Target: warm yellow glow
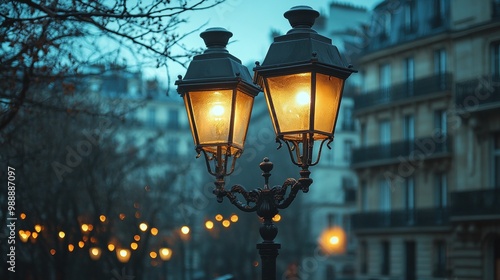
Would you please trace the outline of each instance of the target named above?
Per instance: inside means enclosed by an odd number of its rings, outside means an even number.
[[[297,104],[297,105],[302,106],[309,105],[310,103],[310,93],[309,93],[305,91],[299,91],[295,96],[295,100]]]
[[[325,253],[330,255],[333,254],[344,254],[346,247],[346,235],[343,229],[339,227],[335,227],[324,230],[319,238],[319,243],[321,250]]]
[[[210,114],[215,117],[219,117],[223,115],[225,111],[224,106],[223,106],[219,104],[215,104],[210,110]]]
[[[279,222],[281,219],[281,215],[280,214],[277,214],[271,219],[275,222]]]
[[[172,255],[172,250],[168,248],[160,248],[159,253],[160,258],[164,261],[169,261]]]
[[[131,255],[130,250],[126,249],[118,249],[120,250],[116,250],[116,254],[118,259],[121,263],[125,263],[129,261]]]
[[[37,232],[33,232],[31,235],[32,238],[35,239],[38,237],[38,233]]]
[[[235,214],[233,214],[230,218],[231,222],[236,223],[239,219],[239,217]]]
[[[95,261],[100,259],[101,253],[101,249],[96,247],[93,247],[89,249],[90,258]]]
[[[61,231],[58,233],[59,238],[63,239],[65,236],[65,232]]]
[[[99,219],[100,219],[101,222],[105,222],[107,218],[106,217],[105,215],[100,215]]]
[[[90,240],[91,243],[96,243],[97,241],[98,240],[94,237],[91,237]]]
[[[86,232],[89,231],[89,226],[86,224],[82,224],[81,227],[82,231]]]
[[[155,259],[156,257],[157,259],[158,254],[156,252],[152,251],[153,252],[149,252],[151,253],[149,254],[151,258]]]
[[[126,216],[125,214],[121,213],[119,215],[119,219],[122,220],[124,220]]]
[[[214,225],[215,224],[211,221],[209,220],[205,222],[205,227],[209,230],[213,229]]]
[[[220,222],[221,221],[223,220],[223,216],[221,214],[217,214],[215,217],[215,220]]]
[[[40,231],[41,233],[42,227],[42,226],[38,224],[34,226],[35,231],[39,233]]]
[[[190,228],[188,226],[184,226],[181,228],[181,232],[186,235],[190,232]]]
[[[79,247],[82,248],[84,247],[85,243],[83,241],[79,241],[78,244]]]
[[[88,235],[87,237],[86,235],[82,237],[83,242],[84,241],[88,241]]]
[[[222,220],[222,225],[227,228],[228,227],[230,226],[231,222],[228,220],[224,220],[223,222]]]
[[[144,223],[140,223],[139,225],[139,229],[144,232],[145,231],[148,229],[148,225],[147,224],[143,222]]]
[[[25,213],[21,213],[20,216],[21,220],[24,220],[26,218],[26,214]]]
[[[339,237],[337,236],[332,236],[329,240],[330,244],[335,245],[339,243]]]
[[[140,241],[140,239],[141,239],[139,235],[134,235],[134,240],[136,241]]]
[[[25,243],[26,242],[28,241],[30,235],[28,233],[30,232],[28,231],[19,230],[19,236],[21,241]]]
[[[68,244],[68,250],[69,252],[73,252],[74,250],[74,245],[72,244]]]
[[[56,250],[55,249],[51,249],[50,252],[51,255],[55,255],[56,254]]]
[[[156,236],[158,233],[159,232],[158,229],[153,227],[152,229],[151,227],[151,234],[154,236]]]
[[[130,245],[130,246],[132,250],[136,250],[138,248],[138,244],[136,242],[132,242]]]
[[[109,243],[107,247],[110,252],[114,251],[115,249],[115,245],[111,243]]]
[[[88,230],[91,231],[93,230],[93,225],[92,224],[88,224]]]

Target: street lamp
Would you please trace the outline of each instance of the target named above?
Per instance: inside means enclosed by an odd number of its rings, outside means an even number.
[[[253,80],[245,66],[225,49],[232,33],[222,28],[210,28],[200,34],[208,47],[203,54],[195,56],[188,68],[184,79],[180,76],[176,83],[179,94],[183,97],[193,137],[198,155],[204,154],[208,172],[216,177],[214,193],[220,203],[225,196],[239,209],[246,212],[256,212],[264,220],[259,232],[264,242],[257,244],[262,260],[262,280],[276,279],[276,258],[281,244],[273,243],[277,233],[277,229],[272,220],[278,212],[291,204],[299,190],[307,192],[312,182],[308,168],[318,164],[324,142],[332,142],[345,80],[356,70],[346,64],[336,47],[331,44],[331,40],[319,34],[311,28],[319,13],[308,6],[296,6],[284,14],[293,28],[285,35],[275,38],[262,64],[257,63]],[[282,186],[269,187],[269,179],[273,164],[266,157],[260,165],[265,182],[263,188],[248,191],[238,184],[227,190],[224,185],[224,177],[233,173],[236,159],[242,155],[254,98],[263,89],[279,147],[285,142],[293,163],[301,168],[299,180],[287,179]],[[312,155],[315,140],[320,142],[317,156]],[[245,202],[238,200],[237,194],[243,195]]]

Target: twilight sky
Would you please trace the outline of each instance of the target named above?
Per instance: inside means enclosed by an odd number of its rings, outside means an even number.
[[[329,10],[329,3],[333,2],[332,0],[317,0],[313,1],[309,0],[254,0],[250,1],[238,0],[226,0],[226,2],[210,10],[194,13],[188,18],[190,26],[200,26],[205,23],[207,23],[206,27],[202,28],[202,31],[210,27],[222,27],[232,32],[233,36],[230,40],[231,44],[228,47],[229,52],[242,60],[243,65],[247,65],[256,61],[262,61],[271,43],[270,35],[271,29],[275,29],[284,34],[291,28],[287,20],[283,17],[283,13],[290,9],[292,6],[304,5],[310,6],[324,15],[328,16]],[[347,3],[371,9],[382,0],[341,0],[336,2]],[[205,48],[204,43],[198,33],[190,36],[183,42],[187,45],[196,48],[200,47]],[[184,75],[185,69],[176,65],[170,65],[170,74],[173,82],[178,74]],[[146,72],[146,75],[152,74],[159,77],[165,77],[165,68],[160,68],[155,74]]]

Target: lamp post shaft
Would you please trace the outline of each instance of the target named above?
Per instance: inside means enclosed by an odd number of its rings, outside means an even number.
[[[276,243],[269,243],[264,242],[257,244],[257,248],[261,257],[262,273],[262,280],[277,280],[276,260],[278,255],[279,255],[278,251],[281,247],[281,245]]]

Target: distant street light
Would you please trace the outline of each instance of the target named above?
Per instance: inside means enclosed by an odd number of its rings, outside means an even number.
[[[299,191],[307,192],[311,183],[309,167],[318,164],[324,143],[332,143],[345,80],[355,71],[351,66],[346,64],[336,47],[331,44],[331,40],[319,34],[311,28],[320,13],[307,6],[296,6],[284,14],[293,28],[285,35],[276,37],[262,64],[256,63],[255,74],[252,78],[247,68],[225,48],[232,33],[222,28],[210,28],[200,34],[207,47],[203,54],[195,56],[190,64],[184,77],[180,76],[176,82],[178,92],[184,100],[193,138],[198,156],[204,156],[208,172],[215,177],[215,195],[220,203],[225,196],[239,209],[246,212],[256,212],[264,220],[259,233],[264,241],[257,246],[262,259],[262,280],[276,279],[276,258],[281,245],[273,242],[278,230],[272,221],[280,209],[288,208]],[[292,163],[301,168],[299,180],[287,179],[282,186],[270,188],[268,180],[274,165],[266,157],[260,165],[265,182],[263,188],[247,192],[241,185],[235,185],[229,190],[225,188],[224,178],[234,172],[236,160],[242,155],[254,99],[262,89],[264,92],[277,140],[281,147],[283,143],[287,146]],[[316,157],[313,148],[316,141],[320,141]],[[223,226],[229,227],[230,220],[223,220]],[[245,203],[238,200],[237,193],[244,197]],[[223,217],[218,215],[215,220],[221,221]]]
[[[117,249],[116,251],[117,259],[122,263],[127,263],[129,260],[131,256],[131,251],[127,249],[123,249],[123,248],[121,249]]]
[[[95,261],[99,260],[101,256],[101,249],[96,247],[93,247],[89,249],[89,254],[91,259]]]

